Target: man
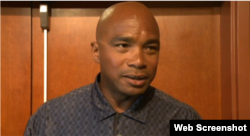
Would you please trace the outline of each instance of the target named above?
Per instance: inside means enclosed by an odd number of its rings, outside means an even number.
[[[159,38],[160,38],[158,25],[154,17],[144,5],[136,2],[125,2],[113,5],[104,11],[98,23],[96,33],[96,42],[91,43],[94,60],[99,63],[101,71],[98,75],[94,84],[87,85],[71,92],[65,95],[49,101],[40,107],[38,111],[31,117],[26,128],[25,135],[57,136],[62,135],[68,136],[83,135],[89,136],[93,135],[98,136],[109,136],[113,135],[117,136],[146,135],[169,135],[169,120],[174,119],[200,119],[199,115],[193,108],[150,86],[150,84],[156,75],[160,46]]]

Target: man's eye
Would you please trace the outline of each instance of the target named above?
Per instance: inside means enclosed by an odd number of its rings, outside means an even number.
[[[126,44],[116,44],[117,47],[124,48],[126,48],[130,45]]]
[[[146,53],[150,54],[154,54],[158,52],[159,51],[159,47],[157,46],[147,46],[143,49],[145,49]]]
[[[158,47],[154,46],[148,46],[147,45],[146,50],[152,50],[157,51],[158,49]]]

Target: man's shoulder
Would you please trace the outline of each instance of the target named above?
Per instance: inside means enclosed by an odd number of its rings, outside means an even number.
[[[52,123],[63,124],[65,120],[66,121],[68,121],[69,117],[74,117],[80,121],[81,121],[82,117],[80,116],[85,115],[91,111],[92,111],[90,104],[91,100],[91,91],[93,87],[93,83],[88,85],[84,86],[74,90],[66,94],[56,98],[50,100],[40,106],[36,113],[31,116],[27,125],[25,135],[30,135],[30,133],[36,134],[39,135],[46,135],[46,130],[51,129],[56,126],[59,126],[54,124],[52,128],[47,128],[47,123]]]
[[[156,105],[164,111],[168,113],[169,113],[170,116],[174,116],[169,118],[173,119],[201,119],[200,115],[198,113],[194,108],[187,104],[178,100],[170,95],[158,89],[155,89],[155,93],[154,97],[155,105]]]
[[[93,83],[91,84],[89,84],[76,89],[63,95],[56,98],[50,100],[44,103],[38,110],[38,112],[40,111],[53,109],[54,110],[60,108],[65,108],[65,109],[69,107],[77,105],[81,105],[83,106],[89,103],[91,98],[91,91],[93,87]]]
[[[93,83],[91,84],[89,84],[76,89],[63,95],[53,99],[49,101],[48,102],[48,103],[52,103],[56,101],[60,101],[66,99],[70,100],[74,100],[74,98],[79,97],[88,97],[88,94],[89,96],[93,87]]]
[[[155,99],[158,99],[156,100],[162,104],[165,104],[172,105],[176,107],[186,108],[190,108],[191,107],[187,104],[183,102],[182,102],[168,94],[158,89],[155,89]]]

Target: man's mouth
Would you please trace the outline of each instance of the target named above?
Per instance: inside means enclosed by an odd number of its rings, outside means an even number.
[[[130,78],[134,80],[144,80],[148,78],[147,76],[143,75],[127,75],[124,77]]]
[[[146,81],[148,78],[148,76],[144,75],[128,75],[124,76],[126,80],[130,85],[140,87],[145,85]]]

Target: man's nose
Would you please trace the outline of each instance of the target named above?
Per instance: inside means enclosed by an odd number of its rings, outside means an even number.
[[[146,64],[145,57],[143,53],[142,49],[136,48],[138,49],[133,50],[132,54],[129,56],[127,63],[128,66],[131,67],[138,69],[141,69],[146,68]]]

